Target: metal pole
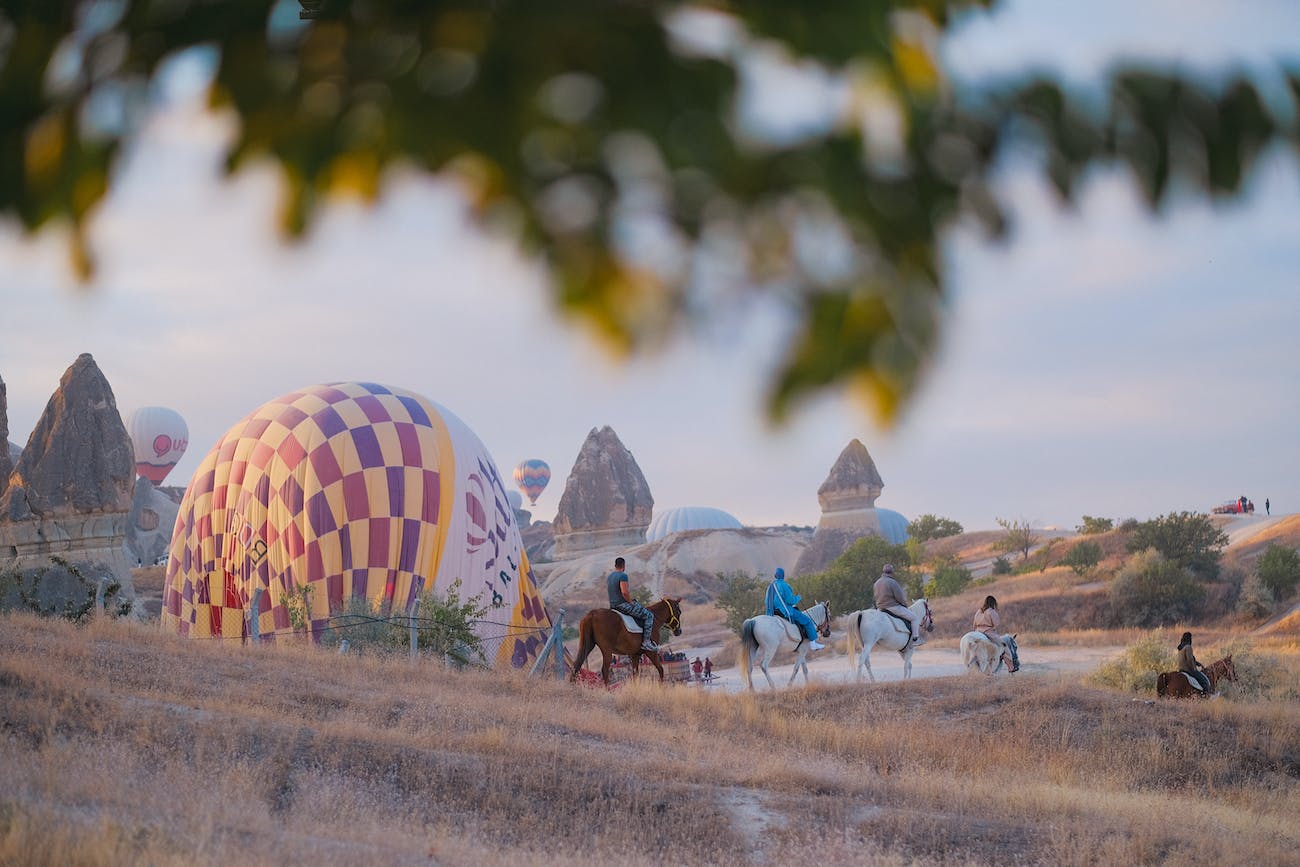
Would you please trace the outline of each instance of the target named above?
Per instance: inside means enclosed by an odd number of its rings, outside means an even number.
[[[253,643],[260,643],[260,602],[264,589],[259,587],[255,589],[252,598],[249,611],[250,623],[249,634]]]
[[[555,668],[557,681],[563,681],[565,677],[565,669],[563,641],[563,626],[565,610],[561,608],[557,613],[552,635],[553,643],[553,651],[555,655]]]
[[[418,658],[418,629],[417,620],[412,612],[409,616],[410,657],[413,662]]]

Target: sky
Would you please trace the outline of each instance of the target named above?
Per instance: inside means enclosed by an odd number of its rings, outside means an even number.
[[[347,379],[377,381],[418,391],[448,408],[477,432],[505,473],[525,457],[548,460],[554,477],[534,509],[534,519],[551,520],[580,446],[591,428],[611,425],[639,463],[659,509],[695,505],[724,508],[748,525],[815,524],[820,513],[816,492],[840,452],[855,437],[868,446],[886,485],[877,504],[911,517],[928,512],[957,520],[968,530],[993,529],[999,517],[1070,529],[1084,516],[1148,518],[1181,509],[1203,510],[1243,494],[1282,512],[1300,511],[1300,173],[1294,156],[1273,153],[1251,177],[1244,195],[1220,204],[1183,196],[1151,216],[1121,171],[1096,170],[1073,209],[1063,209],[1031,174],[1009,165],[1002,178],[1016,226],[1010,240],[996,245],[956,231],[944,243],[951,295],[940,352],[917,396],[894,427],[884,427],[860,404],[838,393],[808,401],[785,427],[771,428],[763,415],[764,387],[791,327],[780,308],[755,301],[729,320],[686,331],[660,352],[626,361],[608,355],[585,330],[552,312],[542,269],[473,225],[454,187],[423,175],[398,175],[373,210],[349,201],[332,205],[304,244],[285,245],[274,230],[278,191],[273,171],[260,166],[223,182],[218,170],[229,121],[204,113],[186,69],[180,68],[164,88],[165,105],[150,122],[90,229],[100,268],[91,286],[79,286],[70,272],[65,238],[55,230],[25,238],[13,224],[0,222],[0,373],[8,387],[10,439],[23,444],[68,365],[90,351],[112,385],[123,417],[142,405],[169,405],[187,418],[192,446],[166,483],[184,485],[204,454],[230,426],[266,400],[310,383]],[[1121,59],[1155,60],[1211,74],[1237,66],[1266,71],[1270,57],[1300,62],[1300,5],[1289,2],[1021,2],[966,19],[941,46],[952,75],[973,78],[1041,68],[1087,86]]]

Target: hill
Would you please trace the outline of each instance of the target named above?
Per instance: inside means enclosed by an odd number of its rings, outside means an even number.
[[[4,865],[302,863],[322,864],[686,864],[763,863],[878,864],[1004,862],[1026,864],[1291,862],[1300,844],[1300,733],[1295,702],[1154,703],[1048,676],[956,677],[867,686],[819,686],[756,696],[641,682],[611,693],[503,672],[456,673],[430,661],[328,654],[314,648],[182,640],[136,623],[98,621],[83,628],[22,615],[0,615],[0,768],[0,863]]]

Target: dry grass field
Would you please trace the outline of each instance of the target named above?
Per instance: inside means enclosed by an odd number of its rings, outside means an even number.
[[[1232,699],[1195,703],[1150,702],[1057,677],[943,678],[866,686],[815,686],[756,696],[642,682],[609,692],[504,673],[458,673],[403,658],[343,657],[305,646],[235,646],[178,639],[141,624],[101,622],[78,628],[63,622],[7,614],[0,623],[0,864],[712,864],[1146,864],[1297,864],[1300,838],[1300,702]],[[1295,641],[1272,648],[1295,659]]]

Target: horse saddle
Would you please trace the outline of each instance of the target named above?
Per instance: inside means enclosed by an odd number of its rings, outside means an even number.
[[[1186,678],[1190,685],[1198,691],[1204,691],[1204,690],[1199,680],[1191,673],[1183,671],[1179,671],[1178,673]]]
[[[910,636],[911,632],[911,624],[908,619],[894,612],[884,608],[878,608],[877,610],[887,615],[898,623],[893,624],[896,629],[901,625],[902,631],[907,632]]]
[[[620,616],[625,626],[628,631],[640,635],[643,631],[640,623],[629,615],[615,609],[610,609]]]

